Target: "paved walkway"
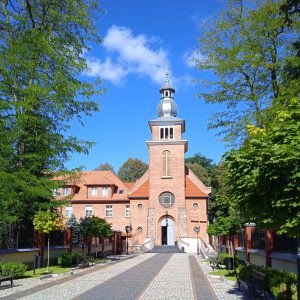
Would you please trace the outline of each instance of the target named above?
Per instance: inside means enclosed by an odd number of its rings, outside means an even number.
[[[48,279],[37,285],[39,279],[16,280],[14,288],[0,289],[0,298],[5,300],[18,299],[34,300],[39,299],[47,300],[48,299],[78,299],[133,300],[180,299],[185,300],[207,300],[224,299],[228,300],[239,299],[244,299],[242,295],[238,292],[236,286],[220,279],[212,279],[207,273],[212,270],[195,255],[191,256],[185,253],[163,253],[159,254],[151,253],[146,253],[133,258],[104,266],[99,266],[82,271],[74,272],[74,275],[64,276],[60,279],[54,278]]]

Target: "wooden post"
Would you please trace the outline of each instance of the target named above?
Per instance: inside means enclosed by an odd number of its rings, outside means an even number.
[[[266,267],[270,267],[272,266],[271,262],[271,258],[270,256],[273,251],[274,245],[274,232],[272,229],[268,229],[266,230],[265,231],[265,263]]]
[[[245,258],[246,262],[250,263],[250,251],[252,248],[252,231],[255,229],[256,225],[255,223],[246,223],[245,225],[244,223],[245,229]]]

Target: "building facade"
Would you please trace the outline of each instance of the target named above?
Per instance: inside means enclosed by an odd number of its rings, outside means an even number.
[[[187,248],[195,243],[197,234],[194,227],[200,227],[199,237],[207,243],[208,239],[206,231],[208,224],[208,199],[211,188],[204,185],[185,165],[185,155],[189,142],[181,137],[185,131],[185,121],[177,117],[177,108],[174,98],[175,89],[171,87],[167,76],[164,86],[160,89],[161,99],[157,108],[158,118],[148,121],[151,132],[151,140],[146,141],[149,152],[149,168],[145,174],[134,183],[124,183],[116,175],[109,171],[95,171],[83,172],[77,181],[63,188],[60,193],[65,196],[72,193],[71,205],[63,208],[63,212],[67,217],[74,213],[77,218],[94,215],[106,219],[112,226],[114,230],[125,232],[125,226],[131,226],[131,230],[129,242],[132,249],[150,249],[155,245],[177,245]]]

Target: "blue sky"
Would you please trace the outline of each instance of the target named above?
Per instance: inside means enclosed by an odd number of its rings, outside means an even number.
[[[97,23],[103,43],[97,46],[91,45],[92,50],[84,55],[88,60],[89,71],[82,75],[87,81],[99,77],[104,79],[103,87],[107,88],[107,93],[94,99],[100,103],[100,112],[84,119],[84,128],[77,122],[72,122],[70,132],[78,137],[96,143],[88,155],[73,155],[67,165],[68,169],[83,166],[88,170],[93,169],[101,163],[107,162],[113,165],[116,171],[129,157],[136,157],[148,163],[148,152],[145,142],[151,138],[148,121],[157,117],[156,108],[160,100],[159,88],[163,85],[166,72],[169,68],[172,86],[176,89],[175,98],[178,108],[178,117],[186,120],[186,132],[183,137],[189,141],[187,157],[199,152],[218,163],[226,150],[213,131],[207,131],[208,118],[220,108],[213,105],[208,105],[201,99],[194,95],[202,89],[199,85],[191,83],[192,79],[200,79],[207,75],[195,70],[191,59],[194,55],[199,34],[199,23],[213,16],[220,7],[220,1],[191,0],[185,1],[133,0],[129,1],[119,0],[104,0],[99,3],[106,12],[98,15]]]

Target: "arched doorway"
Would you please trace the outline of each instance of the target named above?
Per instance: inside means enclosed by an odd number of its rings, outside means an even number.
[[[174,223],[172,219],[170,218],[163,218],[161,222],[161,245],[175,245],[174,236]]]

